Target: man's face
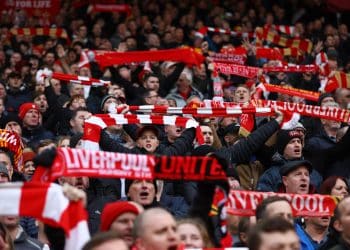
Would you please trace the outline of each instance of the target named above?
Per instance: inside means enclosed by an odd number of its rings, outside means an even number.
[[[300,244],[299,239],[297,235],[294,231],[288,231],[286,232],[280,232],[262,233],[261,237],[262,241],[259,250],[300,250]]]
[[[130,200],[135,202],[141,205],[147,205],[151,204],[154,200],[156,194],[155,192],[155,188],[154,183],[150,180],[134,180],[131,185],[128,192],[128,196]]]
[[[24,165],[23,172],[25,175],[32,176],[34,173],[35,169],[35,165],[33,161],[31,160],[29,160],[25,162]]]
[[[238,87],[235,91],[234,96],[234,100],[238,103],[245,103],[249,102],[250,98],[249,94],[250,94],[248,89],[244,87]]]
[[[266,208],[266,214],[268,218],[277,217],[275,216],[282,217],[293,224],[294,224],[293,219],[293,215],[291,205],[286,201],[280,200],[282,201],[278,201],[268,204]]]
[[[70,96],[76,95],[80,95],[84,96],[84,89],[83,85],[77,84],[72,84],[70,91]]]
[[[143,228],[145,229],[144,232],[137,241],[136,245],[137,249],[144,250],[155,250],[153,249],[162,250],[177,250],[179,242],[179,237],[177,231],[177,227],[176,223],[174,219],[170,214],[166,213],[162,213],[158,214],[152,213],[148,217],[144,219]]]
[[[148,97],[145,98],[145,102],[149,105],[156,105],[159,99],[159,96],[157,92],[155,91],[150,91]]]
[[[147,130],[143,132],[143,134],[136,140],[137,144],[140,148],[144,148],[147,152],[151,153],[155,152],[155,151],[159,144],[159,141],[156,135],[153,131],[147,131]]]
[[[182,131],[183,131],[182,127],[181,127],[174,125],[166,125],[165,127],[165,131],[167,135],[168,138],[170,138],[170,140],[174,140],[180,136],[181,136]]]
[[[8,81],[9,87],[15,89],[19,89],[21,87],[22,83],[22,79],[20,77],[14,76],[16,77],[10,77]]]
[[[44,58],[44,63],[48,65],[49,66],[53,66],[53,65],[55,61],[55,57],[53,53],[47,53]]]
[[[327,228],[329,226],[331,217],[327,216],[322,216],[324,217],[307,217],[305,218],[306,222],[307,225],[312,224],[317,228]]]
[[[47,99],[45,95],[40,95],[34,99],[34,103],[38,106],[41,113],[47,112],[46,111],[48,108],[48,104]]]
[[[20,125],[15,121],[11,121],[7,123],[5,127],[5,130],[8,130],[12,132],[16,132],[17,134],[21,136],[22,132],[22,129]]]
[[[321,119],[322,125],[323,125],[325,129],[333,130],[337,130],[340,129],[341,125],[341,122],[325,119]]]
[[[77,110],[79,108],[86,108],[86,100],[83,98],[77,97],[79,98],[74,98],[74,99],[69,106],[69,109],[72,110]]]
[[[89,118],[90,118],[91,114],[90,112],[81,110],[83,111],[78,111],[76,117],[70,120],[70,124],[72,128],[73,131],[83,133],[84,131],[83,124],[84,126],[84,121]]]
[[[145,81],[145,88],[151,90],[155,90],[157,92],[159,88],[159,79],[157,77],[151,76]]]
[[[128,246],[131,246],[133,243],[132,231],[134,224],[135,219],[137,215],[133,213],[129,212],[126,212],[117,217],[112,223],[110,229],[110,230],[115,231],[116,231],[121,238],[126,242]]]
[[[339,207],[340,216],[338,220],[336,220],[334,225],[337,231],[340,231],[343,236],[343,238],[349,238],[350,236],[350,198],[346,197],[340,204]]]
[[[283,156],[287,159],[293,159],[300,158],[302,155],[302,142],[300,138],[293,138],[293,139],[289,141],[289,142],[286,146],[284,150]]]
[[[204,144],[209,145],[213,145],[214,139],[213,133],[211,128],[208,126],[201,126],[200,125],[201,129],[204,139]]]
[[[28,127],[35,127],[39,125],[40,123],[40,115],[38,110],[34,109],[30,109],[25,115],[23,119],[23,125],[27,126]]]
[[[309,171],[305,166],[301,166],[296,169],[290,172],[287,176],[283,176],[282,179],[283,183],[286,188],[286,193],[303,194],[307,194],[309,193],[309,189],[310,179]]]

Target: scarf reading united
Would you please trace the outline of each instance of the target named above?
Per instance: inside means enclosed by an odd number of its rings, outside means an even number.
[[[101,177],[136,179],[151,179],[186,180],[198,181],[201,180],[226,180],[226,175],[221,166],[215,158],[209,157],[173,156],[161,156],[115,153],[111,152],[97,151],[78,149],[62,148],[58,148],[56,156],[50,169],[46,169],[42,167],[38,167],[33,177],[33,181],[53,181],[62,176],[78,176]]]

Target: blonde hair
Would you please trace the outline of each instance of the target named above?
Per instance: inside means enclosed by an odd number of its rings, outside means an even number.
[[[194,225],[199,231],[203,241],[203,248],[210,248],[214,247],[214,244],[213,244],[208,232],[207,228],[206,228],[204,223],[201,219],[197,218],[185,218],[177,221],[177,225],[190,224]]]

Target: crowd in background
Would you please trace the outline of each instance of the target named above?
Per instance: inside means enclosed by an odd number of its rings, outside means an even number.
[[[0,19],[0,128],[15,132],[21,137],[24,146],[22,166],[14,166],[13,154],[4,148],[0,152],[0,182],[30,181],[36,169],[35,156],[52,147],[81,148],[85,120],[96,114],[115,113],[118,106],[126,113],[132,105],[157,105],[173,107],[199,107],[204,100],[214,98],[212,61],[209,56],[227,49],[242,48],[246,50],[246,66],[279,65],[279,61],[256,57],[256,37],[244,38],[238,35],[209,32],[203,35],[197,32],[204,27],[213,27],[254,34],[257,27],[271,27],[275,25],[294,26],[294,33],[284,36],[310,40],[313,45],[311,52],[301,51],[297,57],[285,56],[282,63],[313,64],[318,54],[324,52],[327,56],[330,70],[350,73],[350,50],[349,21],[344,11],[335,12],[328,8],[327,1],[316,0],[302,1],[295,0],[281,1],[256,0],[198,1],[158,1],[125,1],[130,7],[130,13],[116,12],[88,12],[89,4],[78,1],[61,1],[59,14],[48,20],[41,16],[29,16],[22,10],[11,11],[3,10]],[[204,139],[204,145],[197,145],[195,128],[185,128],[175,125],[162,126],[135,124],[109,126],[101,132],[100,150],[124,153],[201,156],[214,155],[222,160],[228,179],[227,183],[216,183],[226,190],[240,190],[305,194],[325,194],[346,197],[349,191],[350,160],[347,150],[350,143],[348,124],[330,120],[302,116],[297,125],[288,129],[279,129],[284,115],[277,111],[276,117],[256,117],[249,135],[241,133],[240,117],[210,117],[198,119]],[[180,242],[187,247],[219,247],[225,234],[217,231],[218,223],[208,219],[215,183],[181,181],[108,179],[80,177],[61,177],[58,184],[68,183],[86,192],[90,234],[98,236],[84,249],[96,249],[101,242],[117,242],[114,249],[127,249],[133,245],[138,249],[176,249]],[[228,215],[227,222],[228,234],[233,237],[232,246],[241,246],[253,249],[281,249],[282,244],[289,244],[292,249],[342,249],[350,246],[350,231],[348,223],[343,217],[349,206],[344,205],[349,199],[345,198],[338,206],[334,217],[318,217],[294,218],[288,201],[281,198],[266,200],[257,211],[256,222],[251,218]],[[281,93],[264,93],[264,99],[350,109],[350,89],[340,87],[327,94],[322,87],[322,76],[318,73],[265,72],[263,76],[273,85],[286,86],[321,93],[317,103]],[[4,232],[4,249],[12,249],[12,241],[17,249],[62,249],[60,234],[29,217],[15,217],[1,216],[0,230]],[[167,61],[122,64],[102,68],[89,51],[102,50],[123,52],[185,48],[193,48],[206,58],[200,65],[187,65],[181,62]],[[224,101],[245,104],[250,102],[260,81],[260,77],[249,79],[239,76],[219,74]],[[38,27],[64,28],[69,38],[34,35],[14,35],[9,31],[13,28]],[[78,83],[66,82],[50,77],[55,72],[110,81],[109,86],[87,87]],[[286,236],[277,246],[263,245],[270,240],[261,236],[274,232],[281,235],[272,238]],[[273,48],[278,46],[270,42],[264,42],[263,46]],[[157,229],[163,238],[153,242]],[[116,231],[117,235],[99,232]]]

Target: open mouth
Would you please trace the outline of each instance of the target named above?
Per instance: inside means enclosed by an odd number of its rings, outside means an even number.
[[[300,187],[300,189],[305,190],[307,190],[308,186],[307,184],[302,184],[298,187]]]
[[[169,245],[168,250],[177,250],[178,249],[178,245],[176,243],[175,245],[170,246]]]
[[[149,195],[149,192],[145,191],[142,191],[140,194],[140,198],[143,199],[147,199]]]

